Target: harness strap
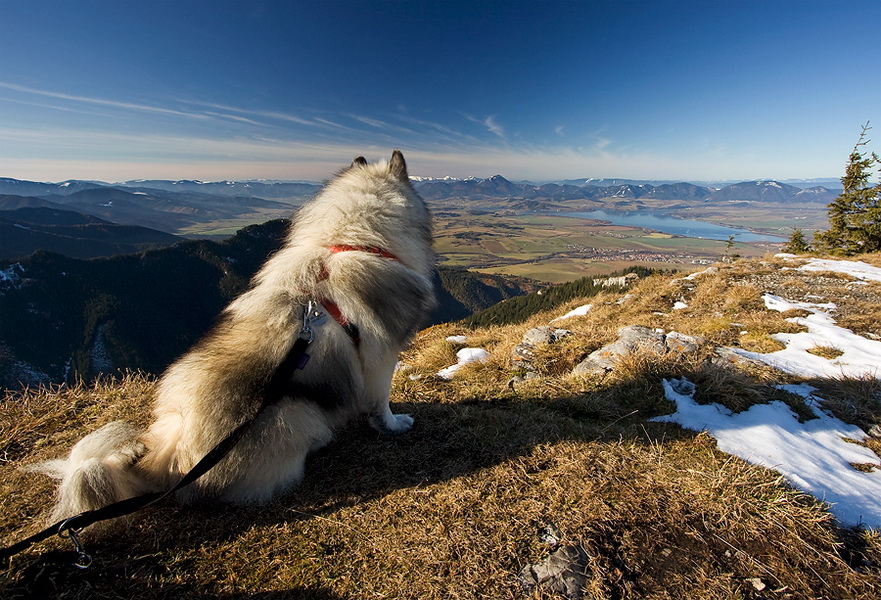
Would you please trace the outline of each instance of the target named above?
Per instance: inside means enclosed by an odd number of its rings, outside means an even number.
[[[360,333],[358,327],[354,324],[350,322],[346,316],[335,302],[327,298],[320,298],[318,301],[323,305],[329,315],[341,326],[357,347],[360,343]],[[388,250],[375,246],[338,244],[327,247],[334,254],[339,253],[357,251],[370,253],[381,257],[400,262],[399,258]],[[323,265],[319,278],[320,281],[327,279],[328,275],[327,269]]]

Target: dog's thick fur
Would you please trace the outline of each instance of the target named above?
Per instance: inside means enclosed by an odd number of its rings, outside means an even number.
[[[215,500],[236,503],[260,503],[300,482],[307,453],[328,443],[336,429],[356,415],[367,413],[374,428],[390,434],[409,430],[413,418],[389,411],[389,388],[399,352],[409,342],[434,303],[430,212],[410,184],[403,156],[396,150],[388,163],[369,164],[360,156],[299,210],[282,249],[272,256],[255,276],[250,289],[231,303],[222,313],[214,329],[166,370],[158,384],[153,423],[142,433],[122,421],[109,424],[76,443],[67,459],[45,462],[34,469],[61,479],[58,500],[50,518],[62,519],[130,496],[168,489],[227,434],[258,411],[269,381],[300,334],[307,301],[332,301],[361,333],[358,345],[333,317],[316,326],[308,364],[293,374],[280,400],[264,410],[247,434],[228,455],[204,476],[177,494],[182,501]],[[331,252],[331,245],[382,248],[395,258],[357,250]]]

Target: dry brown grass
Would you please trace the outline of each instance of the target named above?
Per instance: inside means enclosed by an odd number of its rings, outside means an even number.
[[[659,277],[639,283],[632,299],[619,305],[620,294],[600,294],[589,314],[553,324],[573,334],[536,352],[537,378],[510,385],[519,368],[509,358],[524,332],[586,302],[575,302],[516,326],[464,330],[453,324],[426,329],[401,359],[408,366],[397,373],[392,391],[395,410],[414,414],[417,426],[402,437],[382,437],[359,421],[308,460],[306,481],[296,490],[265,507],[182,507],[171,502],[147,510],[126,528],[89,544],[97,563],[85,573],[52,562],[65,542],[53,539],[15,558],[0,579],[3,597],[128,598],[408,598],[419,599],[526,598],[516,577],[524,566],[538,562],[553,550],[539,541],[538,531],[551,524],[561,532],[561,544],[580,545],[588,555],[587,599],[841,598],[870,599],[881,597],[881,535],[838,528],[822,504],[790,488],[777,474],[716,451],[713,439],[645,419],[673,410],[663,393],[662,378],[684,376],[697,384],[698,402],[718,402],[737,412],[762,401],[784,400],[805,419],[811,415],[800,398],[775,388],[790,379],[759,365],[726,365],[713,356],[716,343],[766,349],[772,333],[794,330],[780,313],[766,310],[756,286],[730,284],[730,278],[750,271],[742,260],[688,283]],[[52,497],[52,482],[18,467],[63,454],[81,435],[117,418],[146,420],[153,380],[131,374],[119,381],[9,395],[0,407],[0,484],[2,491],[0,525],[5,543],[37,530]],[[706,337],[709,344],[692,354],[634,352],[605,377],[565,376],[586,354],[615,339],[619,328],[632,323]],[[813,382],[836,415],[864,427],[881,421],[878,379]],[[434,375],[454,362],[459,345],[445,340],[454,333],[468,336],[465,346],[486,348],[489,360],[467,366],[448,382]],[[670,310],[682,298],[689,308]],[[752,268],[773,270],[772,261]],[[539,590],[531,598],[551,598]]]

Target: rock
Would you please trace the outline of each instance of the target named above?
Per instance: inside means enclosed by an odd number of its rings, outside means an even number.
[[[874,438],[881,438],[881,424],[874,424],[869,428],[868,435]]]
[[[547,344],[553,343],[571,334],[569,330],[555,328],[548,326],[542,326],[528,330],[524,335],[521,343],[527,343],[532,345]]]
[[[583,361],[573,369],[573,374],[588,375],[601,375],[614,369],[616,360],[638,349],[645,349],[660,356],[669,352],[684,353],[697,351],[706,341],[700,338],[686,335],[676,332],[671,332],[666,335],[650,328],[639,326],[626,326],[619,330],[617,340],[593,352]]]
[[[530,593],[537,588],[546,591],[561,594],[565,597],[574,600],[580,600],[583,596],[583,591],[589,574],[587,554],[581,546],[570,546],[562,547],[537,564],[524,567],[521,571],[519,576],[520,582],[526,592]]]
[[[665,338],[665,342],[668,352],[688,353],[697,351],[700,347],[706,343],[704,339],[672,331],[666,334]]]
[[[754,578],[750,578],[745,581],[751,584],[754,589],[759,592],[763,591],[767,586],[760,578],[756,577]]]
[[[716,348],[716,356],[710,361],[714,365],[725,368],[739,365],[743,366],[752,365],[765,365],[760,361],[743,355],[739,353],[734,349],[726,347],[720,347]]]
[[[555,547],[560,544],[561,535],[557,527],[553,524],[549,524],[541,529],[538,536],[539,541],[551,547]]]
[[[521,342],[512,350],[512,359],[516,366],[523,368],[531,372],[533,368],[535,346],[551,344],[571,334],[569,330],[556,328],[548,326],[532,328],[525,333]],[[534,377],[536,373],[532,373]]]
[[[640,326],[626,326],[619,330],[617,340],[593,352],[573,369],[573,374],[588,375],[600,375],[612,370],[617,359],[631,353],[638,348],[647,348],[660,354],[666,353],[663,335],[652,329]]]

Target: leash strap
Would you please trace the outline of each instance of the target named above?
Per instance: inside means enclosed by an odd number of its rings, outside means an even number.
[[[83,551],[76,536],[82,529],[98,522],[128,515],[160,501],[200,478],[224,458],[248,431],[265,409],[278,401],[281,397],[285,388],[284,382],[289,381],[295,371],[305,365],[306,351],[313,338],[313,333],[309,325],[314,322],[314,318],[310,316],[313,309],[311,301],[304,314],[304,326],[298,338],[283,361],[275,371],[269,381],[260,407],[256,413],[241,424],[211,450],[172,488],[164,492],[153,492],[115,502],[101,508],[87,511],[58,522],[27,538],[0,550],[0,559],[6,559],[55,534],[62,535],[66,532],[73,542],[79,555],[77,566],[84,569],[91,560]]]

